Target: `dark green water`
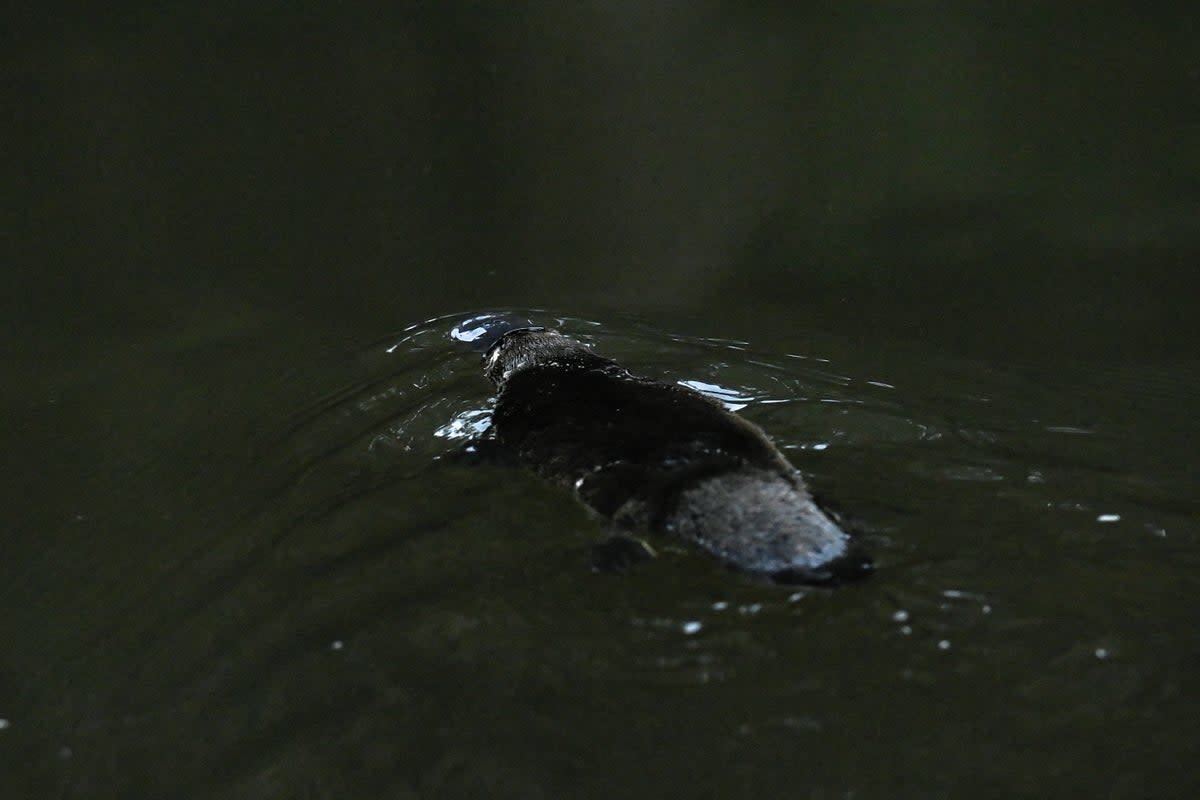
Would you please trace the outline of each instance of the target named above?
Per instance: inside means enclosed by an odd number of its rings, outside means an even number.
[[[4,264],[0,563],[0,798],[313,797],[1194,797],[1196,790],[1200,569],[1200,421],[1200,17],[1188,7],[1043,4],[1030,11],[926,5],[900,10],[705,3],[683,7],[637,3],[525,7],[474,4],[332,11],[110,8],[90,19],[33,12],[6,25],[0,250]],[[823,495],[857,523],[879,569],[871,581],[834,591],[793,591],[751,582],[682,547],[626,577],[591,575],[585,552],[603,533],[572,499],[518,471],[461,466],[444,457],[485,422],[490,392],[474,357],[448,338],[456,320],[505,308],[554,322],[640,373],[706,385],[768,431]]]

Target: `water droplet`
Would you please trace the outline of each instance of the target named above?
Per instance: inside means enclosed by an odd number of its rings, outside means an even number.
[[[330,648],[335,651],[339,651],[344,649],[344,642],[341,640],[335,640],[330,644]]]
[[[1108,513],[1110,514],[1102,514],[1097,517],[1097,521],[1103,523],[1112,523],[1117,522],[1121,519],[1120,515]]]
[[[951,641],[944,639],[937,642],[937,649],[944,651],[949,650],[951,646]]]
[[[727,601],[717,601],[712,604],[712,608],[718,611],[722,611],[728,608],[729,604]]]
[[[903,625],[899,630],[901,634],[906,636],[911,635],[912,631],[911,626],[907,625]]]
[[[683,633],[687,635],[693,635],[701,631],[703,626],[700,621],[693,620],[683,623],[682,628]]]
[[[1103,660],[1107,659],[1110,655],[1110,651],[1105,648],[1101,647],[1095,649],[1094,654],[1097,659]]]
[[[905,610],[901,609],[894,612],[892,616],[892,620],[898,622],[906,622],[909,618],[909,613]]]
[[[4,730],[8,729],[11,725],[10,721],[4,718],[0,718],[0,730]]]

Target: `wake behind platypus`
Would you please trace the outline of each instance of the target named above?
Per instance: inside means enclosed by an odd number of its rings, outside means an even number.
[[[851,537],[815,503],[799,473],[758,427],[726,410],[720,403],[687,387],[634,376],[613,361],[595,354],[582,344],[556,331],[493,317],[481,326],[474,346],[483,353],[484,372],[499,392],[488,436],[489,444],[551,481],[569,489],[611,526],[613,535],[625,540],[644,532],[676,537],[696,544],[735,568],[786,583],[832,584],[867,574],[871,562],[855,550]]]

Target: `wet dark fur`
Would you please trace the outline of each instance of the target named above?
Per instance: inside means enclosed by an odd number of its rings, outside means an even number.
[[[491,432],[496,444],[545,478],[566,487],[621,532],[654,531],[692,541],[737,568],[787,582],[829,583],[865,572],[869,563],[852,552],[850,538],[814,503],[800,475],[758,427],[729,412],[717,402],[687,387],[632,376],[613,361],[596,355],[581,344],[552,330],[516,329],[501,336],[484,355],[485,372],[499,391]]]

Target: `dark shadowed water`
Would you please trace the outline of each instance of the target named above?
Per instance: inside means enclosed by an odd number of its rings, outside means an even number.
[[[1190,6],[871,9],[763,4],[469,4],[332,11],[114,8],[92,18],[13,17],[3,57],[7,109],[0,211],[5,426],[0,426],[0,798],[909,797],[1192,797],[1197,793],[1200,564],[1200,325],[1200,31]],[[700,388],[761,426],[860,534],[878,569],[870,580],[831,591],[770,586],[734,573],[690,548],[657,541],[662,557],[626,575],[593,575],[586,554],[605,532],[571,497],[516,469],[466,464],[454,454],[486,425],[492,397],[476,355],[450,336],[463,318],[506,310],[557,326],[639,373]]]

